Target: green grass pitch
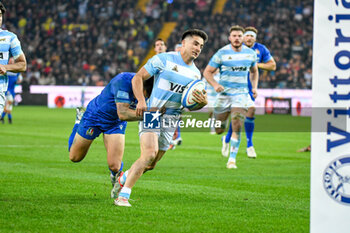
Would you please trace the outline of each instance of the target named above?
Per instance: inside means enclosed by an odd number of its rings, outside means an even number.
[[[67,143],[75,118],[75,109],[50,109],[43,107],[14,107],[13,124],[0,125],[0,232],[260,232],[309,232],[310,153],[295,153],[298,148],[306,146],[310,143],[310,134],[307,130],[299,132],[283,132],[284,127],[292,124],[310,127],[310,118],[285,116],[257,116],[256,126],[279,122],[281,130],[274,132],[257,132],[254,136],[254,143],[258,155],[258,159],[248,159],[245,153],[246,142],[243,138],[237,160],[238,170],[229,170],[225,167],[227,158],[222,158],[220,137],[206,132],[186,132],[182,133],[183,145],[172,151],[168,151],[155,169],[142,176],[133,189],[130,203],[134,206],[127,208],[114,206],[109,196],[111,187],[106,159],[106,154],[101,135],[93,144],[86,158],[81,163],[73,163],[68,160]],[[138,158],[140,153],[136,122],[128,124],[126,136],[126,147],[123,161],[127,169]]]

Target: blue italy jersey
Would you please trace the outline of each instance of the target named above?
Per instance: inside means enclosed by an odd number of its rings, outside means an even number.
[[[135,74],[135,73],[126,73],[121,73],[114,77],[109,83],[102,91],[100,95],[91,100],[87,107],[86,111],[84,115],[87,119],[98,122],[102,122],[106,124],[111,124],[116,123],[120,120],[117,114],[117,108],[116,103],[128,103],[135,108],[136,100],[133,94],[131,81]]]
[[[181,56],[180,52],[168,52],[156,55],[147,61],[144,67],[149,74],[155,78],[154,83],[153,89],[150,97],[147,103],[148,108],[160,108],[165,107],[168,114],[180,114],[182,105],[181,104],[181,100],[182,94],[187,84],[194,80],[202,78],[200,72],[194,63],[187,65],[183,60]]]
[[[0,29],[0,64],[3,65],[7,65],[10,57],[14,57],[14,59],[17,59],[19,55],[23,54],[21,47],[20,42],[15,34],[6,30],[4,30]],[[0,91],[6,91],[8,86],[8,79],[7,75],[0,75]]]
[[[248,93],[248,82],[247,78],[251,67],[255,66],[257,58],[256,53],[251,49],[244,45],[243,44],[240,52],[235,52],[230,43],[217,51],[211,59],[208,65],[220,69],[220,79],[219,84],[224,87],[224,92],[221,94],[228,95],[234,95],[239,94]]]
[[[271,60],[272,58],[272,56],[270,52],[266,47],[265,45],[259,43],[255,43],[251,49],[253,49],[257,54],[257,63],[265,63]],[[251,94],[252,86],[248,75],[248,85],[249,91]]]
[[[7,72],[8,80],[9,80],[8,83],[8,89],[7,93],[8,91],[14,98],[15,94],[15,87],[17,80],[20,75],[20,73]]]

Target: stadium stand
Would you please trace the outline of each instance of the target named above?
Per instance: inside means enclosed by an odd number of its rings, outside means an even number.
[[[276,72],[265,73],[261,74],[259,87],[264,88],[297,88],[310,89],[312,81],[311,67],[312,49],[313,0],[284,1],[278,0],[229,0],[225,1],[217,0],[175,0],[171,1],[151,0],[141,2],[122,0],[29,0],[25,1],[13,0],[6,3],[8,11],[5,16],[4,27],[17,33],[28,60],[28,71],[23,75],[29,84],[62,85],[105,85],[116,74],[120,71],[137,71],[143,60],[152,48],[153,43],[165,22],[176,22],[178,26],[173,30],[167,42],[169,49],[174,47],[184,30],[191,28],[202,28],[209,36],[209,41],[196,63],[202,71],[215,51],[227,43],[228,30],[231,25],[254,26],[259,30],[258,41],[266,45],[273,54],[277,64]],[[213,13],[219,2],[224,5],[222,13]],[[143,9],[138,8],[137,4],[141,4]]]

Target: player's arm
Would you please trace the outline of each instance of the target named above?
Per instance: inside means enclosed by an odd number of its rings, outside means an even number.
[[[26,71],[27,64],[26,59],[24,54],[22,53],[15,59],[13,64],[1,65],[0,66],[0,74],[4,75],[8,71],[10,71],[16,73],[22,72]]]
[[[224,87],[217,82],[215,81],[214,76],[216,72],[217,68],[213,67],[209,65],[208,64],[203,73],[203,75],[209,84],[214,87],[214,88],[216,92],[220,92],[224,91]]]
[[[118,102],[116,103],[117,107],[117,111],[119,119],[123,121],[135,121],[140,120],[143,118],[136,115],[136,111],[132,109],[130,109],[130,104],[128,103]]]
[[[258,68],[261,69],[269,71],[275,71],[276,69],[276,63],[274,59],[273,58],[272,56],[271,59],[268,61],[264,63],[258,63]]]
[[[143,82],[151,77],[151,76],[143,66],[135,75],[133,79],[132,80],[132,87],[135,98],[138,100],[138,103],[136,107],[136,116],[141,117],[139,116],[143,116],[143,113],[146,108],[146,103],[145,98],[143,92]]]
[[[259,77],[258,67],[256,63],[255,65],[250,68],[250,79],[252,86],[253,97],[256,98],[257,96],[257,89]]]

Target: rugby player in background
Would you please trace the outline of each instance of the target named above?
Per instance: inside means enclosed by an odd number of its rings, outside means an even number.
[[[246,27],[243,39],[245,45],[254,50],[257,54],[257,63],[259,69],[268,71],[272,71],[276,70],[276,65],[275,61],[270,52],[265,45],[256,42],[257,35],[258,31],[255,27]],[[253,144],[253,134],[255,126],[255,107],[253,106],[248,109],[244,124],[246,133],[247,143],[247,150],[246,150],[248,158],[256,158],[257,156]],[[232,133],[232,128],[231,123],[229,129],[226,135],[222,139],[222,155],[227,157],[229,153],[229,144]],[[252,86],[248,75],[248,80],[249,94],[252,100],[255,101],[254,95],[252,91]]]

